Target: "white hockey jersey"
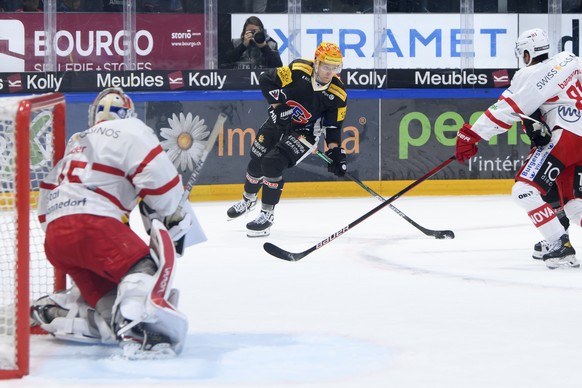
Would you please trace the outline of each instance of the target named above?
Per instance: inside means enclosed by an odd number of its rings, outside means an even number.
[[[131,211],[136,205],[140,197],[161,216],[171,215],[178,207],[184,190],[180,176],[168,156],[163,150],[153,130],[137,118],[105,121],[72,136],[67,145],[64,157],[47,176],[40,186],[39,218],[43,226],[60,217],[73,214],[87,214],[112,217],[126,222]]]
[[[472,126],[472,130],[486,140],[497,134],[502,133],[510,128],[514,122],[522,120],[517,114],[519,113],[529,116],[539,108],[542,114],[543,119],[550,128],[561,127],[582,137],[582,122],[580,112],[582,108],[582,63],[578,57],[568,52],[562,52],[542,62],[520,69],[514,76],[508,89],[504,91],[498,101],[484,112]]]

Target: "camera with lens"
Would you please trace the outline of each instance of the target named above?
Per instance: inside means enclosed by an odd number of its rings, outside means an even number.
[[[261,44],[265,42],[266,38],[265,33],[262,31],[257,31],[253,36],[254,41],[258,44]]]

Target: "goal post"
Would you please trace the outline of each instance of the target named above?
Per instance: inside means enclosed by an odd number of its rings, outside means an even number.
[[[44,234],[37,216],[40,183],[63,155],[65,147],[65,101],[63,93],[50,93],[42,95],[0,98],[0,379],[23,377],[29,373],[30,325],[30,302],[41,296],[66,287],[65,274],[57,274],[44,255]]]

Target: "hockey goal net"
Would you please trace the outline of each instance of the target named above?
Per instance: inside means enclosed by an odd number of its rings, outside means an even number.
[[[65,101],[62,93],[50,93],[36,96],[0,98],[0,283],[0,379],[17,378],[28,374],[29,366],[30,324],[29,311],[30,301],[66,286],[64,275],[56,273],[46,258],[43,247],[44,235],[37,217],[39,183],[63,155],[65,144]]]

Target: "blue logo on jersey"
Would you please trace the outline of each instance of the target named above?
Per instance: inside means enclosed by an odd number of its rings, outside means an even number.
[[[564,121],[572,123],[579,121],[581,117],[580,111],[574,107],[562,105],[558,107],[558,113],[559,115]]]

